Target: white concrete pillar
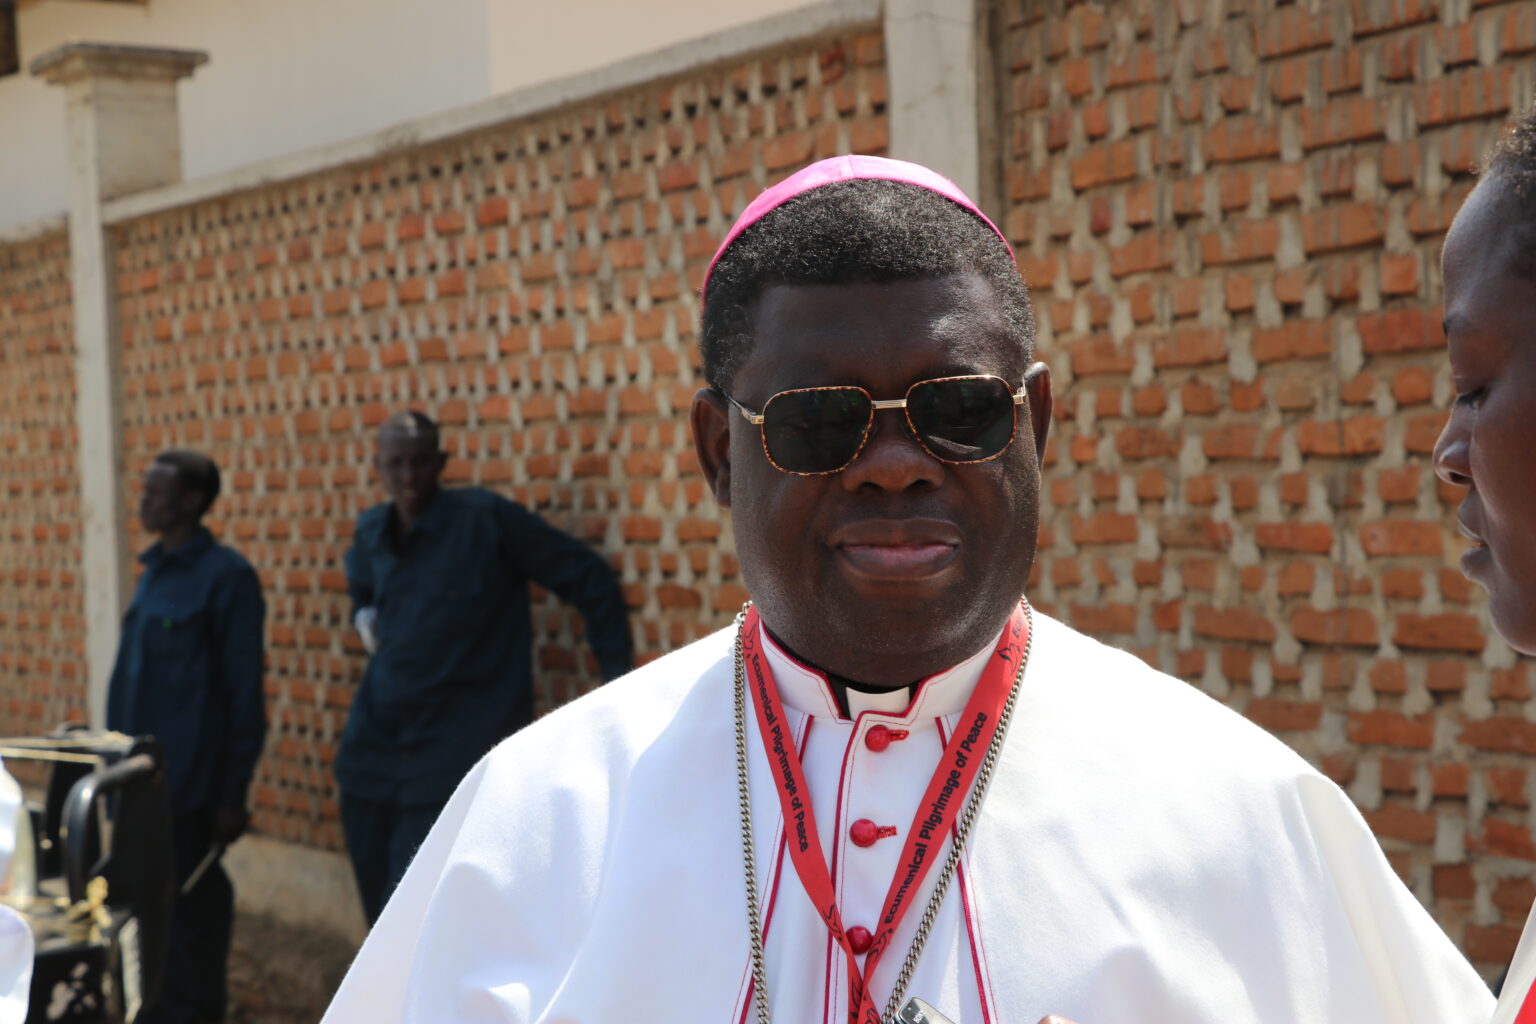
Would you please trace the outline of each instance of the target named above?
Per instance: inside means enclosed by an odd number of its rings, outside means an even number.
[[[131,564],[124,524],[120,361],[118,357],[115,272],[112,248],[103,226],[102,202],[136,191],[173,184],[181,180],[180,133],[175,83],[208,59],[204,52],[84,43],[70,43],[34,59],[31,73],[64,88],[70,186],[69,224],[76,363],[76,406],[82,527],[81,542],[89,706],[93,725],[104,724],[106,688],[115,656],[121,619],[131,596]]]
[[[890,156],[926,165],[950,178],[975,200],[982,202],[989,187],[984,179],[981,119],[986,116],[980,101],[988,57],[976,0],[885,0],[884,29],[889,95]]]

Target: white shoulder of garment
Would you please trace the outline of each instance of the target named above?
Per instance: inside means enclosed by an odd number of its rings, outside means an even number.
[[[1536,907],[1532,907],[1513,958],[1509,966],[1491,1024],[1513,1024],[1526,998],[1536,983]]]
[[[973,881],[995,962],[990,966],[1001,1018],[1030,1024],[1048,1012],[1098,1024],[1483,1024],[1494,1007],[1488,989],[1392,871],[1358,812],[1338,788],[1273,737],[1195,689],[1037,613],[1033,653],[1011,729],[974,840]],[[621,1021],[721,1022],[734,1011],[747,955],[732,723],[732,632],[721,631],[656,661],[537,721],[495,749],[463,781],[361,950],[323,1024],[617,1024]]]

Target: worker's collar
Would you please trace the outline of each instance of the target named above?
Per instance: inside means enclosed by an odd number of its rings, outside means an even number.
[[[206,527],[200,526],[187,541],[172,549],[166,549],[161,541],[158,541],[140,555],[139,559],[142,564],[152,567],[170,561],[192,562],[216,543],[214,537]]]
[[[444,499],[444,488],[438,487],[408,529],[403,530],[400,535],[402,539],[417,534],[429,534],[440,533],[448,528],[451,520],[450,502]],[[392,500],[388,505],[387,514],[378,521],[376,540],[382,543],[389,539],[400,520],[398,507]]]

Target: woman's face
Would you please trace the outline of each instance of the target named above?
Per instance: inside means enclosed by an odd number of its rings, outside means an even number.
[[[1536,655],[1536,261],[1523,252],[1526,241],[1509,228],[1526,214],[1511,194],[1509,184],[1494,174],[1479,184],[1455,218],[1442,257],[1447,341],[1456,395],[1453,411],[1435,448],[1434,463],[1439,478],[1470,489],[1457,514],[1461,530],[1473,543],[1462,559],[1462,572],[1488,590],[1493,626],[1516,650]]]

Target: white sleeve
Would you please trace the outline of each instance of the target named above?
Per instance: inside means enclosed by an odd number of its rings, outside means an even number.
[[[1359,812],[1343,793],[1323,778],[1302,779],[1300,795],[1323,865],[1368,971],[1370,982],[1386,1019],[1394,1024],[1485,1024],[1494,1006],[1493,996],[1485,983],[1398,877]]]
[[[612,759],[595,754],[613,745],[604,727],[566,718],[559,710],[504,741],[469,772],[441,814],[356,958],[321,1024],[572,1024],[553,1006],[588,935],[606,863],[615,779]],[[577,728],[555,728],[557,719]]]
[[[0,875],[4,872],[14,851],[17,837],[18,815],[23,812],[23,800],[20,787],[4,768],[0,761]]]
[[[15,911],[6,906],[0,906],[0,1024],[22,1024],[26,1020],[34,951],[31,930]]]
[[[0,906],[0,1024],[22,1024],[26,1017],[33,956],[33,941],[30,928],[10,907]],[[3,874],[15,849],[18,815],[25,813],[20,787],[0,765],[0,878]]]

